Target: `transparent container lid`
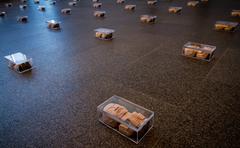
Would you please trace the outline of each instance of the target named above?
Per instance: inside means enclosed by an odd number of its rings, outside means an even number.
[[[240,10],[232,10],[232,12],[239,12],[240,14]]]
[[[136,7],[136,5],[128,4],[130,5],[126,5],[125,7]]]
[[[188,42],[183,46],[186,48],[191,48],[191,49],[204,51],[206,53],[212,53],[216,50],[216,46],[214,46],[203,44],[198,43],[194,42]]]
[[[145,15],[141,15],[142,18],[150,19],[154,19],[158,17],[156,16],[146,15],[145,13]]]
[[[96,11],[93,13],[95,13],[99,14],[97,13],[101,14],[104,13],[105,15],[106,11]]]
[[[225,25],[231,26],[234,27],[238,26],[238,23],[236,22],[222,21],[217,21],[216,24]]]
[[[182,7],[172,6],[170,7],[169,8],[169,9],[173,9],[180,10],[182,9]]]
[[[190,1],[189,0],[188,5],[196,5],[200,2],[198,1]]]
[[[38,9],[45,9],[45,6],[38,6]]]
[[[11,62],[18,65],[19,64],[21,64],[27,61],[28,61],[28,60],[25,54],[21,53],[22,52],[18,52],[10,55],[5,56],[5,60],[6,59]]]
[[[69,11],[67,10],[71,11],[71,8],[64,8],[60,10],[65,11]]]
[[[28,6],[24,4],[25,5],[19,5],[20,8],[26,8]]]
[[[115,2],[120,3],[122,3],[126,1],[124,0],[118,0]]]
[[[50,20],[46,22],[49,24],[60,24],[62,22],[58,22],[54,20]]]
[[[97,2],[93,4],[95,6],[99,6],[103,4],[101,3]]]
[[[108,34],[115,32],[115,30],[106,28],[99,28],[94,30],[95,32],[99,32],[103,33]]]
[[[157,3],[157,0],[148,0],[147,3],[149,4],[153,4]]]
[[[61,12],[66,14],[70,14],[72,10],[70,9],[72,8],[65,8],[61,9]]]
[[[6,12],[0,12],[1,15],[6,15]]]
[[[70,2],[67,4],[72,5],[76,5],[78,3],[74,2]]]

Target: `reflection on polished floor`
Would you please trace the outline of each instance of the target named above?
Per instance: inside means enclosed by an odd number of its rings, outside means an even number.
[[[100,0],[102,8],[93,8],[93,1],[80,0],[75,7],[69,6],[69,0],[57,0],[55,5],[50,5],[51,1],[40,0],[40,4],[35,4],[32,0],[27,0],[28,7],[24,10],[19,9],[20,2],[16,0],[2,0],[0,4],[0,11],[6,11],[6,16],[0,19],[0,67],[1,71],[0,80],[0,147],[104,147],[160,147],[238,147],[240,143],[240,65],[240,31],[230,32],[214,31],[214,25],[216,21],[227,21],[240,22],[240,17],[234,17],[230,16],[232,9],[240,9],[240,2],[236,0],[210,0],[206,3],[201,3],[195,7],[187,7],[187,0],[158,0],[157,5],[149,6],[146,0],[126,0],[124,4],[118,4],[113,0]],[[154,111],[155,115],[153,128],[138,145],[123,137],[100,123],[97,114],[97,106],[113,95],[117,95],[127,99],[150,110]],[[182,56],[182,46],[189,41],[212,45],[216,46],[215,57],[211,62],[207,62],[189,58]],[[21,52],[32,58],[35,68],[30,72],[19,74],[9,69],[4,56],[17,52]],[[114,39],[110,41],[96,39],[94,30],[101,27],[114,29]],[[157,16],[155,24],[140,23],[140,16],[146,14]],[[47,21],[52,19],[60,22],[61,31],[54,31],[47,28]],[[181,14],[172,14],[167,11],[170,6],[178,6],[183,7]],[[106,11],[105,18],[96,18],[93,14],[95,9]],[[136,5],[135,11],[127,11],[123,9],[125,4],[132,4]],[[28,23],[17,23],[17,16],[28,16]],[[62,14],[60,9],[71,8],[71,15]],[[47,11],[43,12],[38,10],[38,5],[44,5]],[[12,2],[13,6],[8,8],[4,6],[8,2]]]

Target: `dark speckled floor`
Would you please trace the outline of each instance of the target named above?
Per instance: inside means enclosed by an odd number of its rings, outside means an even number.
[[[105,19],[98,19],[93,16],[92,2],[87,0],[81,0],[76,7],[72,7],[72,15],[68,16],[60,14],[61,8],[69,7],[66,1],[57,1],[56,6],[52,6],[46,1],[40,1],[47,7],[45,12],[39,12],[36,5],[29,1],[29,7],[23,12],[18,7],[19,3],[15,0],[12,8],[5,8],[4,1],[0,1],[0,11],[6,11],[8,16],[0,20],[0,144],[0,148],[23,147],[89,147],[93,148],[100,147],[224,147],[240,147],[240,32],[231,33],[217,32],[213,30],[214,21],[225,20],[240,22],[240,18],[230,18],[231,9],[240,9],[240,2],[236,0],[210,0],[208,4],[202,4],[195,8],[186,7],[186,0],[160,0],[157,6],[147,6],[145,0],[127,0],[127,3],[136,4],[137,8],[135,12],[125,12],[122,5],[117,5],[114,0],[102,0],[103,5],[102,10],[106,10],[107,14]],[[137,145],[112,131],[98,122],[96,113],[97,105],[115,94],[123,97],[155,112],[155,122],[154,129]],[[207,63],[186,58],[181,55],[181,48],[188,40],[217,46],[216,57],[211,63]],[[33,58],[36,69],[29,73],[20,75],[9,69],[3,57],[18,51],[22,52]],[[108,27],[116,30],[114,40],[110,42],[102,41],[95,38],[93,30],[98,27]],[[151,14],[159,16],[155,25],[140,24],[138,17],[142,14]],[[62,22],[62,32],[55,32],[48,30],[45,22],[49,19],[55,19]],[[169,14],[167,10],[169,6],[183,6],[183,12],[179,15]],[[29,24],[20,24],[16,22],[17,15],[29,15]]]

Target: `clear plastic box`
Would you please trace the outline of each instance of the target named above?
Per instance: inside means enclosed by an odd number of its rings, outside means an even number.
[[[75,2],[69,2],[68,5],[71,6],[76,6],[78,4]]]
[[[129,101],[121,97],[115,95],[110,98],[101,104],[97,107],[98,117],[99,121],[111,129],[115,131],[137,144],[141,141],[148,132],[152,129],[154,121],[154,112],[144,108],[144,107],[140,106]]]
[[[26,56],[26,55],[20,52],[17,52],[19,53],[15,53],[10,55],[5,56],[5,58],[8,62],[8,66],[15,71],[19,73],[23,73],[29,71],[33,69],[32,65],[32,61],[31,57],[29,60]]]
[[[48,26],[48,28],[54,30],[60,30],[61,29],[60,26],[60,22],[58,22],[54,20],[49,20],[48,22],[47,20]]]
[[[17,21],[23,23],[27,23],[28,21],[28,16],[19,16],[18,18],[17,16]]]
[[[102,5],[102,3],[100,3],[96,2],[98,3],[93,3],[93,7],[96,8],[100,8]]]
[[[235,31],[238,25],[238,23],[236,22],[222,21],[217,21],[215,24],[215,30],[231,31]]]
[[[121,4],[122,4],[126,1],[124,0],[117,0],[116,3]]]
[[[191,6],[194,7],[198,5],[199,3],[199,1],[189,1],[187,4],[187,6]]]
[[[99,17],[105,17],[106,11],[95,11],[94,14],[94,16]]]
[[[147,3],[149,5],[156,5],[157,4],[157,0],[148,0]]]
[[[182,11],[182,7],[169,7],[168,11],[170,12],[168,13],[180,13]]]
[[[232,16],[236,17],[240,17],[240,10],[232,10],[231,15]]]
[[[27,5],[19,5],[19,8],[22,9],[26,9],[27,7]]]
[[[45,11],[46,10],[45,6],[38,6],[38,10],[41,11]]]
[[[6,16],[6,12],[0,12],[0,17],[5,17]]]
[[[113,38],[113,33],[116,32],[112,29],[103,28],[99,28],[94,30],[95,32],[95,37],[96,37],[103,40],[112,40]]]
[[[50,5],[55,5],[56,3],[56,1],[52,1],[51,0]]]
[[[12,7],[12,3],[6,3],[5,6],[8,7]]]
[[[136,5],[125,5],[125,10],[135,10],[136,9]]]
[[[157,17],[157,16],[143,15],[140,16],[140,21],[144,23],[155,23],[155,21]]]
[[[61,13],[70,15],[71,13],[71,9],[69,8],[63,8],[65,9],[61,9]]]
[[[182,53],[184,56],[193,58],[206,61],[210,61],[214,58],[214,54],[216,49],[216,46],[207,45],[193,42],[187,42],[183,47]]]
[[[34,0],[35,5],[36,4],[39,4],[40,2],[40,0]]]

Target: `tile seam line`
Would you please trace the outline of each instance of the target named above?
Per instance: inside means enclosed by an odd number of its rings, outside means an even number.
[[[155,148],[160,140],[159,138],[158,138],[154,145],[153,144],[152,148]]]
[[[225,50],[223,54],[220,56],[219,60],[217,60],[215,64],[209,71],[206,75],[205,79],[203,79],[203,81],[207,80],[210,74],[212,74],[212,73],[215,68],[223,58],[230,49],[231,48],[227,48],[227,50]]]
[[[222,55],[221,55],[219,59],[215,64],[210,70],[206,76],[206,78],[202,80],[203,83],[202,84],[207,81],[208,78],[211,73],[212,75],[212,71],[213,72],[215,68],[218,64],[223,58],[226,54],[228,51],[229,53],[230,48],[227,48],[227,51],[226,49]],[[228,110],[229,111],[233,114],[240,119],[240,115],[238,113],[231,109],[232,108],[227,105],[225,105],[216,100],[215,100],[211,98],[211,100],[217,104],[221,107]]]
[[[158,50],[158,47],[153,48],[151,51],[150,51],[142,56],[133,61],[129,63],[127,67],[129,67],[134,64],[141,60],[142,59],[146,57],[154,52]]]
[[[153,97],[150,95],[138,90],[136,90],[131,87],[127,87],[127,89],[128,89],[135,92],[142,94],[142,95],[150,98],[154,100],[159,100],[157,98]],[[163,102],[163,103],[176,108],[180,110],[182,109],[178,106],[165,101],[160,101],[162,102]],[[115,78],[109,78],[116,82],[118,82],[118,80],[113,79]],[[125,85],[120,82],[120,86],[121,85],[125,87],[127,86],[124,86]]]

